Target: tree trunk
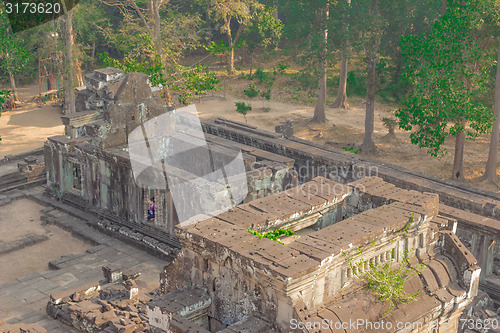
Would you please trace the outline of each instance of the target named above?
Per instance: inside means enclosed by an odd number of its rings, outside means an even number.
[[[273,12],[273,16],[278,20],[279,19],[278,8],[278,0],[275,0],[273,3],[274,8]],[[277,51],[278,49],[278,43],[276,43],[274,50]]]
[[[74,67],[73,58],[73,29],[72,25],[73,11],[68,11],[64,17],[65,23],[64,27],[65,27],[64,35],[65,37],[65,74],[64,83],[65,105],[65,114],[71,114],[76,112],[75,107],[74,76],[73,71]]]
[[[229,44],[230,50],[228,54],[227,55],[228,59],[227,57],[228,72],[230,75],[234,73],[234,47],[233,40],[232,38],[230,25],[231,19],[226,19],[225,23],[226,25],[226,33],[228,41],[228,46]]]
[[[341,61],[340,76],[338,92],[336,99],[330,106],[330,107],[335,108],[346,109],[347,105],[346,87],[348,58],[347,58],[345,50],[344,50],[341,55]]]
[[[19,101],[19,99],[16,87],[14,75],[13,75],[12,71],[9,71],[10,82],[12,91],[11,98],[12,101],[15,102]]]
[[[76,60],[74,64],[74,73],[77,87],[81,87],[84,85],[83,80],[82,74],[81,65],[80,61]]]
[[[367,83],[366,109],[365,122],[365,130],[363,142],[361,148],[362,151],[366,153],[376,153],[377,149],[375,144],[373,140],[374,124],[375,97],[376,85],[376,65],[378,61],[378,50],[371,52],[366,52],[368,60]]]
[[[319,88],[317,102],[315,106],[314,112],[313,121],[317,122],[326,123],[326,95],[327,91],[326,80],[327,82],[326,64],[327,44],[328,30],[323,26],[321,32],[322,36],[323,46],[320,52],[320,66]],[[325,18],[323,16],[324,11],[322,9],[321,14],[322,26],[325,22]],[[329,11],[328,6],[326,9],[326,19],[328,19]]]
[[[457,134],[455,144],[455,152],[454,157],[453,170],[451,179],[457,180],[462,179],[463,179],[463,156],[465,140],[466,135],[465,132],[461,132]],[[465,128],[465,120],[463,120],[462,124]]]
[[[251,53],[250,55],[250,71],[249,75],[251,76],[252,75],[253,63],[253,58]]]
[[[231,45],[231,49],[228,54],[228,72],[229,74],[233,74],[234,72],[234,50]]]
[[[500,43],[499,45],[498,52],[498,56],[496,78],[495,86],[494,103],[494,108],[495,120],[493,126],[489,148],[488,160],[487,160],[485,173],[482,177],[492,182],[497,182],[496,166],[497,168],[497,155],[499,135],[500,117]]]
[[[326,66],[325,64],[326,60],[323,60],[320,65],[320,70],[321,72],[319,82],[319,89],[317,102],[314,111],[313,121],[318,122],[325,123],[326,121],[325,105],[326,99]]]
[[[441,16],[444,16],[446,12],[447,8],[447,0],[442,0],[441,13],[440,11]]]

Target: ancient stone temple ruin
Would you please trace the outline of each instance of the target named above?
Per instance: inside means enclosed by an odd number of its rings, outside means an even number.
[[[470,315],[471,302],[479,288],[487,292],[496,304],[500,304],[500,250],[500,198],[465,186],[382,163],[296,138],[291,124],[285,124],[272,133],[245,124],[223,119],[206,120],[201,123],[202,137],[185,128],[190,118],[174,122],[182,128],[180,135],[168,140],[160,136],[145,136],[145,142],[131,140],[136,132],[148,132],[148,125],[162,119],[179,119],[179,110],[168,109],[149,86],[147,76],[135,73],[126,75],[120,70],[108,68],[86,75],[86,87],[77,93],[77,113],[62,117],[67,135],[48,138],[43,149],[47,178],[46,193],[60,202],[86,212],[102,230],[173,260],[160,277],[161,297],[147,304],[141,320],[147,319],[150,331],[185,332],[371,332],[368,323],[390,322],[413,323],[413,327],[387,328],[387,332],[456,332],[458,327],[438,324],[453,321],[464,313]],[[409,266],[415,268],[425,264],[423,270],[403,284],[409,294],[418,292],[417,299],[406,304],[400,302],[389,312],[389,302],[378,302],[375,292],[364,288],[366,272],[370,267],[392,262],[395,268],[405,263],[405,253],[409,254]],[[168,172],[188,181],[200,178],[199,156],[208,156],[215,169],[220,168],[241,151],[244,181],[201,183],[211,197],[183,198],[189,205],[175,204],[175,194],[164,177]],[[218,211],[215,204],[207,214],[196,214],[186,221],[183,217],[198,203],[217,203],[212,198],[225,198],[228,186],[245,194],[234,208]],[[188,145],[185,154],[174,155],[172,159],[187,168],[171,164],[164,168],[169,152],[180,139],[190,142],[193,137],[204,145]],[[139,159],[145,173],[139,174],[134,169],[134,147],[145,147],[144,152],[160,152],[159,157]],[[256,235],[287,228],[296,234],[273,241]],[[153,221],[147,221],[148,201],[152,196],[156,198],[156,215]],[[356,329],[335,326],[362,319]]]
[[[173,235],[173,227],[178,221],[176,208],[173,204],[172,195],[166,183],[164,188],[152,186],[140,186],[134,177],[129,151],[131,133],[145,123],[163,116],[167,117],[176,111],[165,107],[160,97],[153,93],[147,81],[147,76],[137,73],[125,75],[119,69],[103,69],[86,76],[86,88],[79,91],[77,97],[77,113],[61,117],[70,136],[58,136],[49,138],[45,145],[45,156],[47,168],[47,192],[85,210],[96,212],[112,221],[139,224],[146,222],[149,198],[156,197],[156,214],[152,227],[163,230],[168,235]],[[175,161],[182,159],[185,165],[195,168],[200,164],[188,159],[210,152],[212,159],[227,160],[236,148],[241,151],[244,165],[243,176],[247,178],[244,202],[282,191],[284,187],[292,185],[296,181],[288,172],[293,165],[292,159],[207,134],[205,136],[206,146],[193,149],[182,155],[175,156]],[[176,174],[186,178],[186,170],[177,169]],[[175,238],[164,238],[174,246],[178,245]],[[215,192],[226,190],[225,185],[211,190]],[[189,137],[187,132],[182,134]]]
[[[347,323],[354,321],[358,326],[351,332],[370,332],[375,330],[369,326],[383,321],[395,326],[389,332],[430,332],[445,320],[457,320],[465,307],[477,293],[480,270],[474,257],[453,233],[456,221],[439,215],[438,195],[394,188],[378,177],[369,177],[344,185],[318,176],[311,181],[281,193],[240,205],[216,217],[210,217],[201,222],[185,223],[176,226],[176,234],[182,243],[182,250],[171,264],[166,266],[161,278],[161,291],[166,294],[164,300],[149,306],[149,324],[166,331],[188,326],[189,320],[205,329],[196,332],[240,332],[240,327],[259,328],[250,332],[343,332]],[[390,262],[401,263],[407,251],[410,265],[424,264],[425,268],[404,284],[409,293],[419,292],[417,300],[406,304],[399,303],[394,310],[385,313],[389,306],[388,302],[377,302],[376,294],[363,288],[362,276],[371,266]],[[296,234],[283,239],[283,244],[251,234],[248,229],[265,232],[287,227]],[[201,301],[195,303],[189,295],[194,292],[199,293]],[[438,332],[456,332],[456,327],[448,330],[441,328]],[[397,322],[408,323],[405,327],[396,328]],[[191,299],[192,305],[180,306]],[[351,261],[365,263],[351,266]]]

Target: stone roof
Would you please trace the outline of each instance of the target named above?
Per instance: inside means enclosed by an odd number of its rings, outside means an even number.
[[[228,248],[261,265],[261,269],[273,271],[285,279],[297,278],[317,269],[324,259],[341,255],[342,251],[357,246],[361,246],[384,235],[394,233],[406,226],[412,217],[415,224],[433,218],[434,211],[426,208],[435,198],[424,195],[412,199],[415,204],[405,204],[397,202],[374,209],[365,211],[302,237],[284,246],[268,239],[261,239],[247,232],[249,228],[263,232],[274,229],[291,226],[290,230],[299,230],[305,226],[300,223],[307,217],[326,210],[343,201],[351,191],[349,187],[322,177],[318,177],[296,189],[293,189],[241,205],[217,216],[193,224],[187,223],[176,226],[177,235],[183,244],[188,241],[201,244],[216,255],[221,252],[220,248]],[[341,189],[335,193],[334,188]]]
[[[308,310],[303,303],[296,306],[296,313],[303,323],[312,323],[328,321],[330,327],[325,326],[320,329],[311,329],[307,332],[391,332],[395,330],[384,330],[370,329],[369,322],[374,323],[388,322],[395,323],[399,322],[415,324],[423,319],[423,314],[437,313],[441,312],[446,313],[453,309],[449,305],[463,300],[467,297],[466,291],[456,283],[457,273],[453,263],[446,256],[438,256],[428,262],[426,268],[422,270],[420,277],[416,274],[405,283],[405,289],[408,294],[419,292],[416,301],[408,303],[398,303],[397,307],[385,315],[389,307],[388,302],[378,302],[376,295],[367,289],[361,288],[342,296],[330,300],[320,307],[313,310]],[[352,326],[345,329],[336,328],[334,324],[358,322],[360,326]]]

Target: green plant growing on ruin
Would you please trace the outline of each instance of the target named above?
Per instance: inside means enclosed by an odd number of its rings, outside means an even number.
[[[244,103],[246,102],[235,102],[236,107],[236,111],[244,116],[245,121],[247,124],[247,120],[246,115],[248,112],[249,110],[250,112],[252,108],[249,104],[248,106]]]
[[[401,230],[401,232],[402,232],[406,235],[408,234],[408,230],[411,225],[414,221],[414,214],[412,211],[411,216],[409,220]]]
[[[418,290],[414,293],[408,293],[404,288],[405,282],[421,272],[425,265],[421,264],[412,267],[409,263],[408,258],[408,250],[405,250],[403,259],[395,269],[392,264],[396,262],[393,260],[380,264],[369,263],[370,269],[365,271],[363,276],[357,272],[362,270],[355,270],[354,266],[361,268],[366,266],[366,260],[362,259],[358,263],[354,263],[353,257],[349,257],[345,252],[341,252],[349,262],[351,270],[356,277],[364,280],[366,284],[366,288],[373,292],[378,297],[378,301],[389,303],[389,308],[383,313],[387,314],[394,309],[397,302],[402,303],[407,303],[415,300],[419,294],[420,290]]]
[[[283,244],[278,238],[284,235],[287,236],[291,236],[295,234],[295,233],[287,228],[282,228],[272,231],[267,232],[263,234],[250,228],[248,228],[248,232],[253,235],[257,236],[261,239],[263,238],[267,238],[272,240],[278,243]]]

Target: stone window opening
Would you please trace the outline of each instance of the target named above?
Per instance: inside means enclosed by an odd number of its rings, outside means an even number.
[[[224,262],[224,267],[228,268],[232,268],[232,259],[229,257],[227,257]]]
[[[424,246],[424,236],[422,232],[420,235],[419,233],[418,240],[419,248],[423,248]]]
[[[82,189],[82,170],[81,165],[80,165],[77,163],[70,163],[72,171],[72,188],[81,191]]]

